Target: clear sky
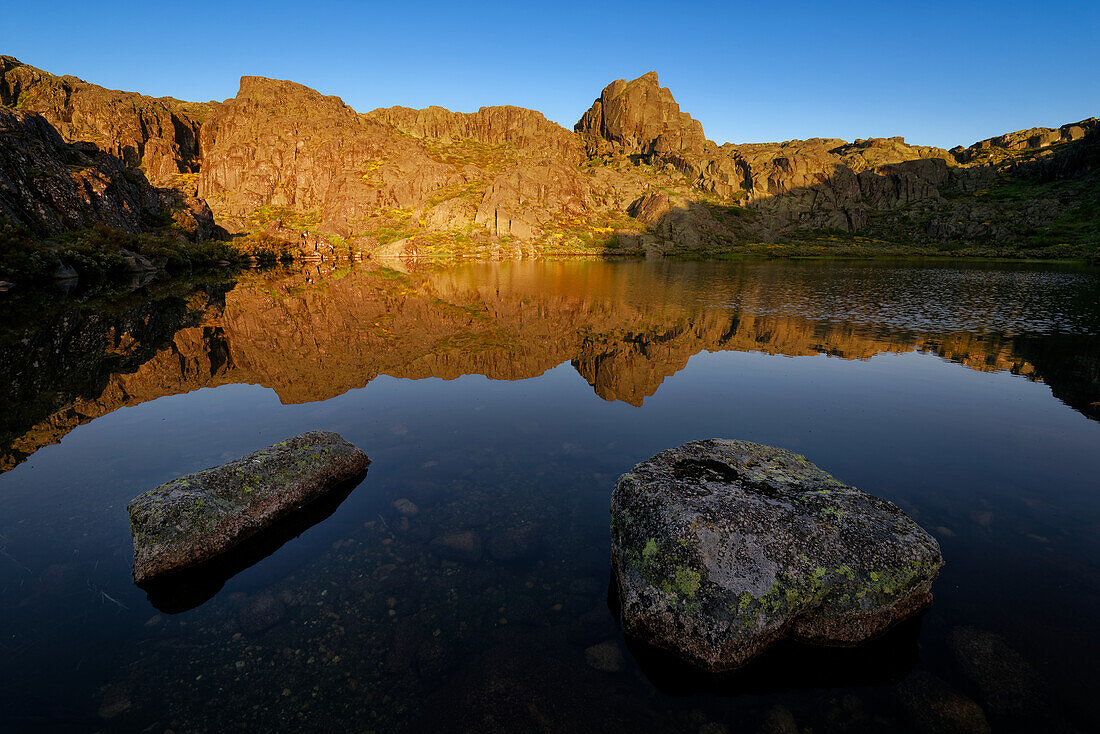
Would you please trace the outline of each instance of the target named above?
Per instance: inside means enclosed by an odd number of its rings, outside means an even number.
[[[657,70],[683,109],[701,121],[708,137],[718,142],[759,142],[819,136],[845,138],[904,135],[909,142],[950,147],[1021,128],[1057,125],[1100,114],[1100,0],[1031,1],[786,2],[572,2],[342,2],[307,0],[254,3],[193,1],[185,3],[12,2],[2,12],[0,51],[56,74],[71,74],[107,87],[198,101],[233,97],[241,74],[290,79],[341,97],[359,112],[394,104],[420,108],[434,103],[460,112],[502,103],[529,107],[570,128],[608,82]]]

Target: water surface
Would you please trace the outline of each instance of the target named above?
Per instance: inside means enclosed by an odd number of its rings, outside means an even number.
[[[1100,590],[1100,277],[1096,270],[1052,266],[871,263],[570,261],[395,269],[374,264],[153,284],[128,295],[5,296],[0,364],[7,390],[0,398],[0,667],[0,731],[447,730],[774,730],[784,722],[819,731],[927,731],[932,713],[949,705],[1002,731],[1033,730],[1037,722],[1077,732],[1100,727],[1092,699]],[[747,674],[717,681],[692,677],[623,639],[608,603],[610,490],[617,475],[663,448],[717,435],[790,447],[847,482],[899,504],[940,541],[946,561],[930,612],[863,657],[781,649]],[[336,430],[372,456],[369,474],[332,515],[230,580],[214,598],[182,614],[162,612],[131,582],[127,501],[147,488],[311,429]],[[440,546],[441,535],[468,530],[477,542],[463,554]],[[398,498],[417,505],[411,517],[394,508]]]

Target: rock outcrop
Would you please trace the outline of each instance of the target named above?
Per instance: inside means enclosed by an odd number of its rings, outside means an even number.
[[[1045,159],[1018,158],[1019,151],[1044,149],[1062,143],[1084,143],[1091,129],[1100,129],[1093,118],[1054,130],[1043,128],[1013,133],[949,151],[934,147],[909,145],[900,137],[864,140],[814,139],[777,143],[716,145],[705,139],[700,124],[678,108],[669,90],[659,86],[656,73],[652,72],[632,81],[619,80],[609,85],[574,127],[587,142],[590,157],[611,163],[620,158],[681,174],[689,199],[692,191],[727,201],[722,207],[735,218],[720,225],[679,215],[680,227],[655,233],[685,250],[724,243],[813,238],[821,230],[866,234],[915,243],[994,240],[1017,241],[1075,207],[1075,191],[1047,197],[1022,213],[1017,201],[982,200],[981,193],[1009,176],[1062,180],[1086,175]],[[1044,151],[1064,158],[1069,150]]]
[[[691,443],[658,454],[619,478],[612,497],[612,562],[626,632],[712,672],[741,667],[779,638],[787,637],[819,644],[853,645],[877,635],[931,603],[931,587],[943,562],[936,541],[893,504],[843,484],[793,452],[746,442],[716,439]]]
[[[293,83],[246,76],[236,97],[220,106],[202,130],[204,161],[198,193],[209,201],[216,214],[243,230],[266,206],[312,213],[321,229],[346,238],[372,240],[368,250],[387,246],[399,238],[392,235],[476,229],[490,236],[531,240],[542,235],[542,227],[556,217],[584,215],[588,201],[587,184],[575,168],[584,157],[577,138],[535,112],[513,107],[482,108],[478,113],[462,114],[436,108],[418,111],[395,107],[361,116],[336,97],[327,97]]]
[[[198,117],[206,113],[206,106],[103,89],[72,77],[55,77],[3,55],[0,66],[0,221],[23,228],[34,238],[50,237],[100,224],[125,233],[159,232],[182,242],[199,242],[223,235],[206,203],[195,197],[192,182],[198,169],[197,118],[188,116],[185,107]],[[48,257],[41,247],[27,247],[26,237],[19,236],[27,257]],[[145,267],[135,261],[131,270]]]
[[[652,71],[632,81],[618,80],[605,87],[600,96],[575,126],[576,131],[593,139],[610,144],[601,149],[632,156],[648,156],[656,154],[681,154],[687,156],[701,156],[714,150],[715,145],[705,139],[702,125],[680,109],[669,89],[659,86],[657,73]]]
[[[134,580],[140,585],[214,560],[232,548],[315,501],[339,485],[363,476],[369,463],[368,456],[333,432],[314,431],[304,433],[229,463],[175,479],[133,499],[128,507],[134,544]]]
[[[140,177],[131,176],[118,159],[88,146],[67,144],[41,115],[0,108],[0,213],[43,236],[88,227],[97,222],[104,222],[117,229],[136,233],[144,228],[143,218],[161,212],[162,203],[155,190]]]
[[[99,149],[118,158],[129,168],[141,168],[152,183],[159,186],[171,185],[179,174],[198,173],[201,159],[198,141],[199,127],[211,109],[213,103],[192,103],[169,98],[154,98],[139,94],[106,89],[71,76],[56,76],[24,64],[9,56],[0,56],[0,104],[21,110],[40,113],[67,142],[93,142]]]

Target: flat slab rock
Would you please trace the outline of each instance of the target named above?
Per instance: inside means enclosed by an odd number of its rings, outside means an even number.
[[[334,488],[363,474],[370,462],[366,454],[333,432],[312,430],[223,465],[180,477],[134,498],[128,505],[134,548],[134,579],[139,584],[210,561],[317,499]]]
[[[739,667],[783,636],[828,645],[853,645],[874,636],[931,603],[931,586],[943,564],[938,543],[894,504],[843,484],[799,455],[786,450],[743,441],[711,439],[667,450],[638,465],[618,479],[612,500],[612,558],[626,632],[708,670],[721,671]]]

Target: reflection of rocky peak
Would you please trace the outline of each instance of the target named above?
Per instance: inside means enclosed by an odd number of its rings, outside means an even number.
[[[260,274],[244,276],[226,295],[200,290],[186,302],[177,295],[96,311],[50,306],[51,317],[0,345],[1,412],[0,468],[9,468],[42,445],[58,441],[74,427],[120,407],[202,387],[244,382],[272,388],[286,404],[323,400],[366,385],[377,376],[451,379],[474,373],[501,380],[528,379],[569,361],[601,398],[639,405],[700,351],[746,351],[795,356],[824,354],[844,359],[868,359],[879,353],[924,350],[977,370],[1004,370],[1051,383],[1053,393],[1090,417],[1100,418],[1096,339],[1059,336],[1013,337],[967,331],[954,322],[916,332],[907,320],[895,323],[881,313],[860,314],[854,305],[872,277],[840,279],[813,268],[725,268],[717,281],[708,276],[709,265],[667,270],[640,263],[617,265],[577,263],[490,265],[438,271],[400,272],[371,264],[336,276],[315,270],[277,277]],[[894,279],[880,282],[903,292],[877,290],[871,298],[909,303],[907,288],[919,290],[924,286]],[[739,294],[739,305],[714,308],[715,287]],[[952,296],[980,309],[968,291]]]
[[[632,81],[617,80],[605,87],[600,96],[575,126],[576,131],[608,142],[615,153],[646,156],[655,153],[668,153],[690,155],[702,155],[714,146],[705,139],[701,124],[687,113],[682,112],[669,90],[659,86],[657,72],[652,71]]]

